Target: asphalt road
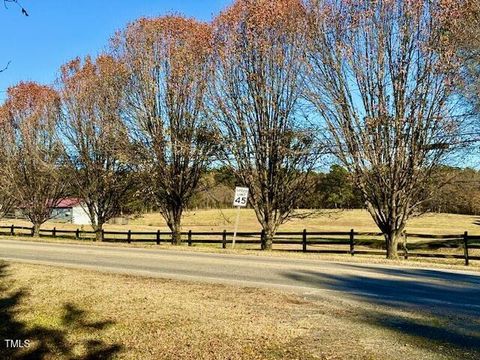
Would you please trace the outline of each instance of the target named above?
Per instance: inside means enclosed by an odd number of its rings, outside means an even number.
[[[307,296],[329,296],[355,299],[392,307],[423,308],[438,314],[454,313],[460,315],[480,317],[480,273],[462,271],[399,267],[384,265],[371,265],[261,256],[201,253],[195,252],[84,245],[41,243],[10,240],[0,240],[0,259],[15,261],[89,269],[137,275],[254,287],[277,288]]]

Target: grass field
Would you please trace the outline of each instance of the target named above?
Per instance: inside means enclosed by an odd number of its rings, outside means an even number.
[[[328,297],[305,298],[277,291],[193,283],[101,273],[92,271],[0,262],[0,337],[33,341],[30,347],[19,351],[0,350],[6,358],[83,359],[363,359],[429,359],[476,358],[479,349],[466,349],[459,345],[462,334],[459,329],[467,321],[473,326],[472,319],[462,319],[453,314],[447,318],[438,318],[431,314],[417,312],[411,307],[402,308],[337,297],[334,302]],[[438,334],[450,334],[440,338]]]
[[[324,210],[313,214],[305,219],[293,219],[280,227],[282,231],[300,231],[304,229],[311,231],[348,231],[353,228],[357,231],[379,231],[367,212],[363,210],[354,210],[332,211]],[[411,219],[408,224],[407,231],[416,233],[439,234],[462,234],[465,230],[472,234],[480,234],[480,216],[475,216],[431,213]],[[236,213],[234,209],[222,210],[204,210],[190,211],[185,214],[183,220],[183,229],[198,231],[233,231]],[[147,214],[134,219],[130,219],[127,225],[108,224],[105,228],[112,230],[151,230],[155,229],[168,230],[165,222],[159,214]],[[252,209],[243,209],[241,213],[239,231],[260,231],[260,227]],[[50,220],[42,227],[46,229],[55,227],[59,228],[76,229],[78,225],[56,223]],[[1,224],[6,225],[16,224],[31,226],[27,221],[2,220]],[[91,228],[85,225],[85,230]]]

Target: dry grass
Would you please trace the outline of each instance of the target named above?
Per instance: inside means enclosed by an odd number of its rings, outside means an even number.
[[[327,297],[307,299],[277,291],[193,283],[108,274],[90,271],[11,263],[3,268],[0,283],[2,289],[0,301],[0,332],[3,337],[26,337],[37,340],[29,351],[42,344],[47,359],[73,358],[78,359],[94,358],[143,359],[405,359],[441,359],[474,357],[446,342],[439,342],[398,327],[400,323],[436,326],[446,330],[456,318],[441,319],[409,310],[400,310],[337,297],[333,299]]]
[[[311,231],[349,231],[352,227],[357,231],[369,231],[377,232],[378,230],[368,213],[363,210],[351,210],[335,211],[323,210],[305,219],[294,219],[282,226],[280,230],[287,231],[300,231],[305,228]],[[410,221],[407,228],[408,232],[439,234],[462,234],[465,230],[472,234],[480,234],[480,218],[476,216],[445,214],[425,214]],[[233,231],[236,212],[234,208],[224,210],[200,210],[187,212],[183,219],[183,226],[185,230],[204,231]],[[130,220],[128,225],[107,225],[105,229],[116,230],[123,230],[127,229],[151,231],[156,229],[167,230],[167,226],[159,214],[147,214],[138,218]],[[260,227],[252,209],[242,209],[239,231],[260,231]],[[76,229],[78,226],[71,224],[59,224],[49,220],[43,227],[48,228]],[[19,221],[3,220],[2,225],[18,224],[30,226],[27,221]],[[90,229],[86,225],[85,230]]]

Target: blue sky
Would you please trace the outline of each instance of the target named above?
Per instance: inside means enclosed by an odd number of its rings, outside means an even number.
[[[0,7],[0,25],[2,32],[0,39],[0,68],[11,61],[8,70],[0,74],[0,101],[4,100],[6,88],[22,80],[31,80],[48,84],[54,82],[60,66],[76,56],[94,55],[103,50],[116,30],[123,28],[127,23],[141,16],[152,16],[170,13],[180,13],[203,20],[209,20],[231,2],[230,0],[184,0],[180,1],[164,0],[19,0],[29,13],[29,17],[22,16],[19,8],[11,4],[7,9]]]

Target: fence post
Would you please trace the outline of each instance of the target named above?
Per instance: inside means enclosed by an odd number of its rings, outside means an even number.
[[[11,230],[10,232],[11,236],[14,236],[14,226],[12,223],[11,227],[10,231]]]
[[[350,243],[350,252],[351,256],[354,256],[355,252],[354,247],[354,229],[351,229],[350,231],[350,235],[349,239]]]
[[[302,250],[303,252],[307,252],[307,230],[305,229],[303,230],[302,241]]]
[[[128,230],[127,239],[127,241],[130,245],[131,241],[131,230]]]
[[[156,239],[156,244],[159,245],[160,245],[161,238],[160,237],[160,230],[157,230]]]
[[[261,242],[261,250],[265,250],[265,230],[263,229],[262,228],[260,240]]]
[[[105,231],[102,227],[101,231],[101,235],[102,241],[105,241]]]
[[[222,248],[225,249],[226,249],[227,243],[227,235],[226,230],[223,231],[222,242]]]
[[[466,231],[465,230],[463,238],[464,242],[464,252],[465,262],[465,266],[467,266],[469,265],[469,261],[468,244],[468,232]]]
[[[34,226],[32,226],[31,231],[31,237],[34,237]]]
[[[54,227],[52,231],[52,237],[55,238],[56,236],[56,227]]]
[[[192,246],[192,230],[189,230],[188,233],[188,246]]]
[[[80,238],[80,229],[78,228],[76,229],[75,238],[78,239]]]

